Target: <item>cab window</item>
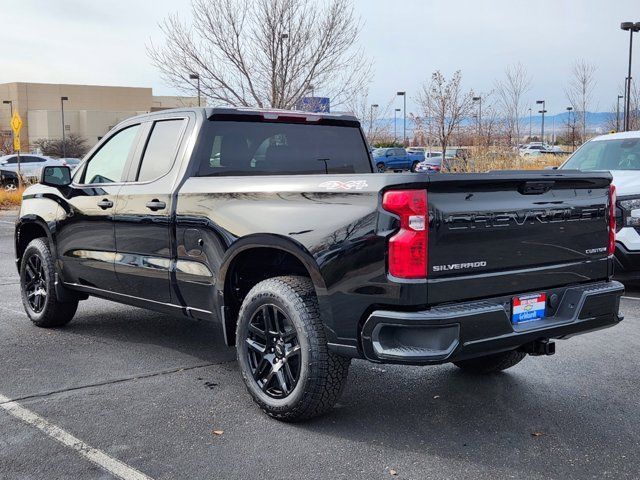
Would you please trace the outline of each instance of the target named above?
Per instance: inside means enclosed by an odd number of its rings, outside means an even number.
[[[135,141],[140,125],[133,125],[122,130],[117,133],[108,140],[89,161],[86,168],[83,176],[82,183],[89,184],[102,184],[118,182],[122,180],[124,169]]]

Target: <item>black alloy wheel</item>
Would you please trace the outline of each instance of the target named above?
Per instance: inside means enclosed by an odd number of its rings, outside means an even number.
[[[26,263],[24,281],[24,290],[29,307],[36,314],[40,313],[44,308],[47,300],[48,292],[48,280],[46,271],[41,257],[36,252],[27,259]]]
[[[271,398],[281,399],[287,397],[294,389],[300,377],[301,367],[301,348],[298,340],[297,331],[283,310],[272,304],[265,304],[255,312],[250,321],[245,341],[248,346],[247,353],[247,359],[254,380],[262,391]]]

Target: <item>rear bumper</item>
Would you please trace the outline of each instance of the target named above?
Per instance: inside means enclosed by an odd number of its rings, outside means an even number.
[[[366,358],[375,362],[415,364],[434,364],[445,363],[523,347],[540,340],[564,338],[616,325],[623,319],[618,315],[620,297],[624,292],[624,286],[617,281],[604,281],[566,288],[557,296],[552,315],[540,320],[514,325],[510,319],[510,297],[506,297],[442,306],[419,312],[405,312],[381,310],[374,311],[364,324],[361,335],[361,345]]]

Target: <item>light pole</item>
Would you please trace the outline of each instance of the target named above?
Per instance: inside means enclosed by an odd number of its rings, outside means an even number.
[[[532,131],[532,108],[529,107],[529,142],[531,141]]]
[[[199,74],[193,73],[192,72],[189,76],[190,81],[191,80],[197,80],[197,88],[198,104],[199,108],[201,105],[201,101],[200,82],[200,78]]]
[[[370,107],[370,118],[369,137],[373,136],[372,135],[373,129],[373,110],[374,108],[378,108],[380,106],[377,104],[372,104]],[[371,138],[369,138],[369,141],[371,141]]]
[[[476,101],[479,102],[479,106],[477,118],[477,124],[478,136],[482,135],[481,134],[481,128],[482,112],[481,108],[482,104],[482,97],[480,96],[471,97],[474,102]]]
[[[570,128],[572,132],[571,136],[572,146],[572,152],[575,148],[574,141],[574,136],[573,127],[571,123],[571,112],[573,109],[573,107],[569,106],[566,109],[568,113],[568,118],[567,122],[569,130]]]
[[[624,96],[622,95],[617,95],[617,99],[616,118],[616,132],[619,132],[620,130],[619,114],[620,112],[620,99],[624,98]]]
[[[406,91],[398,91],[396,96],[402,96],[403,98],[403,146],[406,146]]]
[[[399,108],[395,108],[394,111],[394,144],[396,143],[397,139],[397,126],[396,128],[397,120],[397,112],[399,112],[402,110]]]
[[[545,108],[546,106],[546,101],[544,100],[538,100],[537,99],[536,104],[542,104],[542,110],[541,110],[537,112],[542,114],[541,133],[541,141],[544,145],[544,114],[547,112]]]
[[[62,140],[63,158],[66,158],[66,137],[65,130],[64,109],[64,101],[68,101],[68,97],[67,96],[63,96],[60,98],[61,102],[61,110],[62,132]]]
[[[624,131],[629,131],[630,107],[631,83],[632,81],[631,71],[632,65],[632,51],[633,33],[640,31],[640,22],[621,22],[621,29],[630,32],[629,49],[628,72],[626,87],[625,118],[624,121]]]

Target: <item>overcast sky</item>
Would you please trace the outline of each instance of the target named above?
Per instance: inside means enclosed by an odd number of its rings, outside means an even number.
[[[507,65],[522,61],[532,77],[532,88],[527,100],[546,99],[549,113],[564,111],[567,102],[564,90],[570,76],[572,61],[582,57],[597,66],[594,111],[610,110],[626,75],[629,34],[618,29],[621,21],[640,21],[640,0],[355,0],[355,7],[363,22],[360,42],[374,62],[375,72],[370,94],[371,103],[387,104],[398,90],[408,91],[409,111],[413,110],[412,99],[421,84],[437,69],[448,75],[458,69],[462,70],[465,86],[480,92],[488,92]],[[0,83],[18,81],[136,86],[152,86],[155,94],[177,94],[164,84],[146,56],[145,45],[151,40],[162,41],[157,23],[171,12],[189,13],[190,0],[0,0],[2,60],[0,67]],[[640,82],[640,38],[637,34],[634,75]]]

